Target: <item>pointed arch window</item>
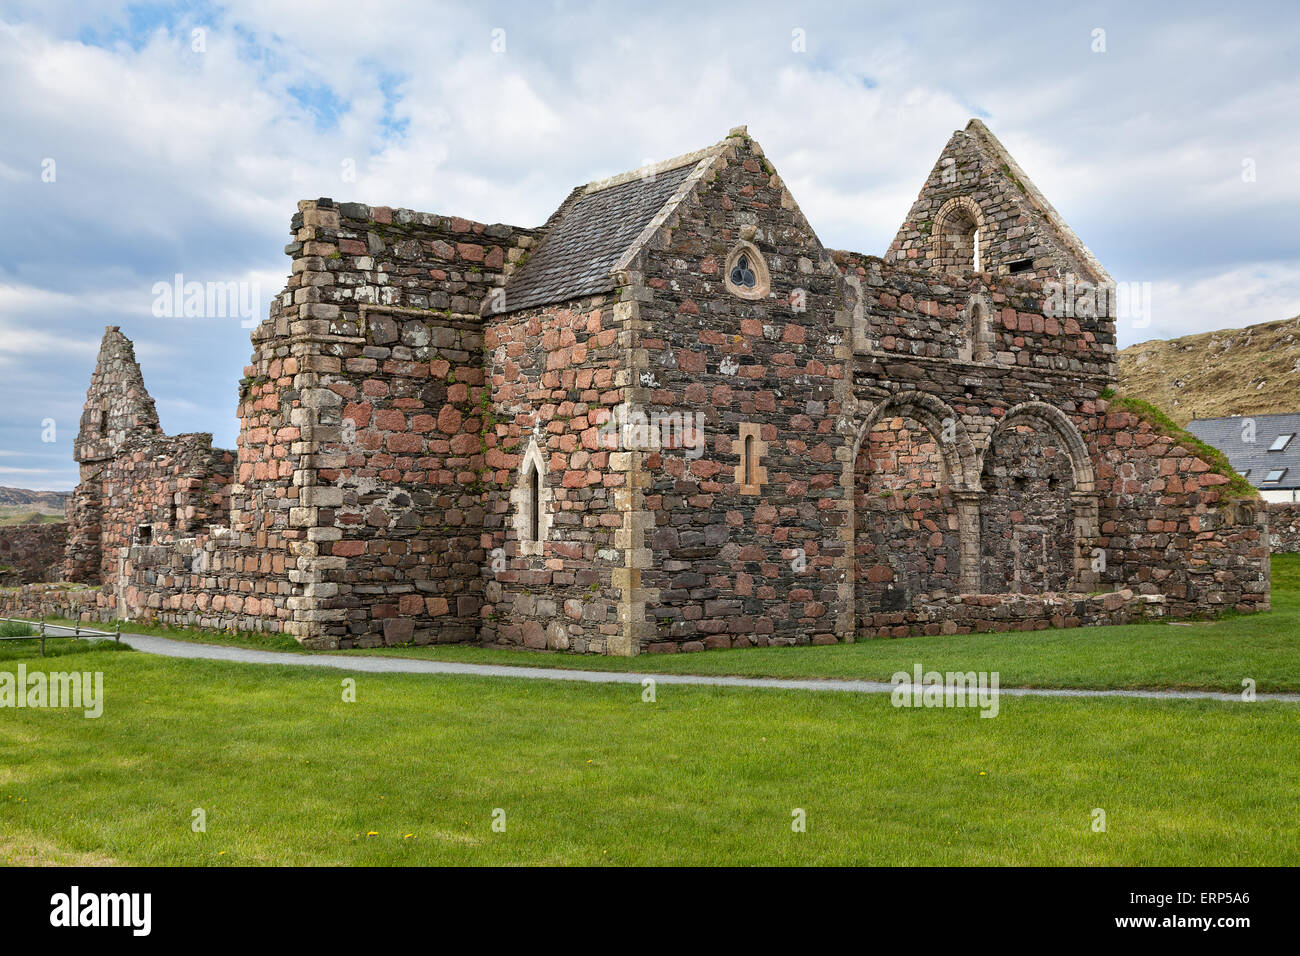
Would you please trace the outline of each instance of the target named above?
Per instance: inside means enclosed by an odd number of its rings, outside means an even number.
[[[527,478],[527,500],[528,506],[527,525],[530,541],[539,542],[542,536],[541,523],[542,504],[541,499],[541,477],[537,467],[534,463],[529,463]]]
[[[521,555],[540,556],[544,554],[544,544],[548,538],[552,522],[550,513],[552,496],[547,487],[546,474],[546,462],[535,439],[522,457],[514,486],[510,494],[513,514],[511,520]]]

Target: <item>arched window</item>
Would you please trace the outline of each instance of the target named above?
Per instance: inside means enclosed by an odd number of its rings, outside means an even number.
[[[550,516],[548,512],[551,496],[546,484],[546,468],[541,449],[534,439],[530,444],[519,465],[518,478],[510,494],[513,511],[512,522],[519,547],[519,554],[541,557],[544,553],[544,543],[548,538],[551,526]]]
[[[529,519],[528,523],[530,540],[536,542],[541,540],[541,514],[542,510],[541,495],[541,481],[539,472],[535,464],[528,465],[528,487]]]
[[[976,362],[990,362],[994,360],[993,337],[990,308],[982,296],[972,296],[967,305],[969,324],[970,359]]]
[[[965,274],[971,271],[981,271],[987,258],[988,239],[979,207],[970,197],[961,196],[946,202],[937,215],[933,226],[930,265],[945,272],[956,274]]]
[[[767,469],[760,463],[767,448],[761,437],[761,426],[756,423],[741,423],[739,427],[738,444],[740,451],[740,459],[735,468],[735,480],[741,494],[748,495],[758,495],[762,493],[762,486],[767,482]]]

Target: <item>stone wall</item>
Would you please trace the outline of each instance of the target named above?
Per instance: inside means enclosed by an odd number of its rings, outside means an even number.
[[[643,599],[631,611],[644,626],[636,638],[646,651],[668,651],[775,644],[831,643],[852,637],[850,621],[836,612],[851,600],[850,491],[842,479],[850,439],[836,426],[848,394],[849,325],[844,280],[756,142],[734,136],[697,191],[672,211],[664,232],[632,267],[629,404],[649,414],[703,423],[703,445],[655,448],[639,453],[626,528]],[[728,292],[728,275],[740,255],[747,255],[756,285]]]
[[[380,643],[476,640],[478,634],[487,552],[483,544],[487,468],[483,435],[485,408],[481,304],[534,243],[535,231],[450,217],[324,200],[302,203],[294,222],[293,275],[282,298],[290,314],[289,349],[296,363],[289,425],[299,431],[276,470],[286,483],[277,493],[298,498],[287,512],[296,558],[289,578],[302,589],[294,629],[308,643],[348,646]],[[277,386],[281,407],[288,392]]]
[[[212,448],[212,434],[202,433],[170,437],[154,436],[128,444],[98,473],[101,545],[104,563],[102,573],[111,577],[121,550],[136,544],[167,543],[213,525],[225,526],[229,520],[229,487],[233,478],[235,455],[230,451]]]
[[[239,389],[238,451],[212,450],[209,436],[164,436],[127,339],[108,329],[76,442],[82,478],[71,505],[66,574],[92,588],[4,591],[0,605],[58,601],[88,620],[122,616],[214,627],[287,631],[311,647],[457,641],[578,652],[627,654],[1112,622],[1268,607],[1268,518],[1257,499],[1233,497],[1231,479],[1163,423],[1108,395],[1115,378],[1115,326],[1105,309],[1061,310],[1044,283],[1072,270],[1105,275],[984,132],[953,140],[957,161],[937,167],[887,259],[825,250],[772,166],[743,130],[674,166],[649,220],[609,273],[569,301],[509,311],[507,277],[529,258],[543,231],[322,199],[301,203],[292,224],[291,277],[252,336],[254,351]],[[929,214],[986,227],[983,272],[965,266],[966,250],[925,230]],[[531,266],[546,278],[573,263],[548,264],[543,249]],[[1008,275],[1017,256],[1033,260],[1025,275]],[[579,221],[594,235],[610,223]]]
[[[1164,594],[1171,615],[1182,616],[1217,613],[1229,608],[1241,611],[1266,610],[1269,606],[1268,512],[1259,497],[1239,497],[1231,491],[1231,479],[1149,419],[1119,405],[1099,404],[1096,417],[1084,425],[1096,462],[1101,494],[1097,547],[1104,553],[1106,565],[1100,580],[1147,594]]]
[[[11,587],[24,584],[56,581],[61,578],[68,532],[68,522],[37,523],[0,527],[0,587]]]
[[[1271,550],[1276,553],[1293,553],[1300,552],[1300,505],[1289,502],[1268,503],[1267,512]]]
[[[1037,384],[1039,380],[1025,373],[1041,370],[1112,383],[1116,376],[1117,350],[1113,319],[1101,314],[1054,315],[1050,295],[1043,282],[1022,277],[1005,278],[989,273],[928,274],[901,270],[876,257],[837,251],[833,256],[855,289],[854,344],[859,351],[919,359],[923,362],[889,366],[893,373],[903,373],[900,384],[926,377],[927,360],[940,359],[980,366],[979,375],[994,380],[1014,378]]]
[[[601,438],[600,428],[609,422],[625,398],[621,374],[624,307],[615,304],[616,293],[489,317],[486,331],[487,369],[492,398],[486,445],[493,486],[486,538],[496,559],[490,568],[482,639],[486,643],[604,654],[619,632],[619,593],[613,583],[614,569],[624,562],[616,537],[623,524],[627,456]],[[524,519],[533,506],[525,497],[529,469],[536,468],[542,481],[537,493],[542,510],[535,530]]]
[[[115,618],[111,609],[105,609],[99,599],[100,593],[99,589],[83,585],[69,585],[42,583],[11,587],[0,587],[0,617],[14,617],[32,619],[56,617],[93,623],[110,621]]]

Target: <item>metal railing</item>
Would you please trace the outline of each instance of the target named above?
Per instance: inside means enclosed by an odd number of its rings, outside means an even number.
[[[114,632],[102,631],[81,626],[79,622],[74,622],[72,626],[52,624],[47,624],[43,618],[35,621],[16,618],[0,618],[0,622],[20,623],[36,629],[37,633],[26,635],[0,636],[0,640],[40,640],[40,656],[45,657],[45,643],[47,639],[78,639],[91,636],[110,637],[119,643],[121,639],[121,622],[116,620]],[[71,634],[47,634],[49,628],[74,632]]]

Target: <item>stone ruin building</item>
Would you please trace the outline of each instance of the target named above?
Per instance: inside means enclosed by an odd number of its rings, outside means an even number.
[[[292,222],[291,277],[252,336],[253,354],[240,386],[238,449],[213,449],[210,435],[165,436],[128,341],[116,327],[106,331],[75,446],[82,477],[69,515],[65,578],[89,587],[41,593],[69,613],[289,633],[313,648],[456,641],[612,655],[1095,624],[1268,608],[1269,558],[1265,509],[1232,491],[1225,472],[1157,418],[1115,398],[1116,332],[1111,308],[1059,308],[1051,296],[1064,285],[1108,287],[1107,273],[984,125],[975,119],[951,137],[883,258],[825,248],[759,145],[740,127],[708,149],[576,188],[541,228],[527,228],[327,199],[301,202]]]

